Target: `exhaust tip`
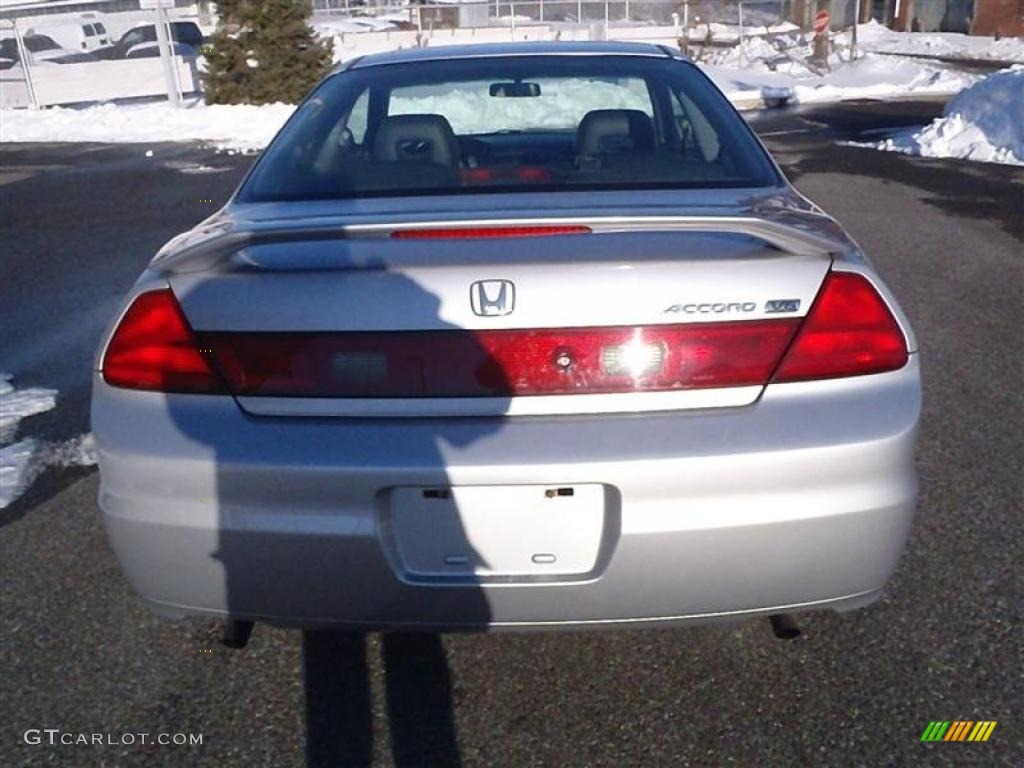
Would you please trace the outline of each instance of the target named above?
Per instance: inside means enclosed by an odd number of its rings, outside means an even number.
[[[802,633],[791,614],[776,614],[769,617],[772,630],[776,638],[783,640],[792,640],[798,638]]]
[[[254,621],[234,620],[228,620],[223,623],[222,636],[221,641],[224,646],[234,649],[241,649],[247,646],[254,625]]]

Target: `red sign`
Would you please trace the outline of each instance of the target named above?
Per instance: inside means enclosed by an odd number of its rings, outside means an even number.
[[[814,18],[813,27],[815,34],[822,34],[829,28],[830,20],[829,12],[825,10],[822,10],[817,12]]]

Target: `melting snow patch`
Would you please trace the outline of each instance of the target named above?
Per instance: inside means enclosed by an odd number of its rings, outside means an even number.
[[[867,145],[883,150],[932,157],[947,157],[1024,166],[1024,67],[1018,66],[988,76],[953,99],[944,110],[944,115],[922,130],[898,134],[879,143]]]
[[[5,508],[26,490],[38,475],[49,466],[82,466],[96,464],[96,449],[91,433],[64,442],[56,443],[42,441],[30,437],[0,448],[0,509]],[[11,374],[0,373],[0,443],[12,441],[17,434],[19,422],[25,417],[50,410],[55,406],[57,390],[37,388],[18,390],[10,384]]]
[[[73,466],[91,466],[97,463],[96,447],[92,433],[87,433],[61,443],[47,444],[45,465],[66,467]]]
[[[91,433],[88,433],[61,443],[42,442],[34,438],[28,438],[0,449],[0,509],[5,508],[22,494],[43,471],[49,467],[90,466],[96,464],[96,448]]]
[[[32,461],[38,446],[36,439],[29,438],[0,449],[0,508],[5,508],[22,493],[34,476],[30,472]]]
[[[232,170],[230,167],[216,167],[203,164],[184,161],[172,161],[164,161],[161,166],[181,173],[190,175],[226,172]]]
[[[10,383],[12,376],[6,373],[0,373],[0,442],[6,442],[11,440],[15,437],[20,420],[30,415],[47,411],[55,406],[57,391],[52,389],[33,388],[17,391]]]

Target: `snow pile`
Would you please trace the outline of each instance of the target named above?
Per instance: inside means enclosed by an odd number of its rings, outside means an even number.
[[[1018,165],[1024,165],[1024,67],[1015,67],[988,76],[953,99],[944,110],[944,115],[922,130],[900,134],[873,146],[879,149],[933,157],[948,157]]]
[[[802,103],[828,102],[864,98],[888,98],[910,94],[954,94],[974,83],[979,76],[953,70],[939,63],[873,54],[863,54],[851,62],[849,49],[840,46],[829,55],[827,68],[819,71],[811,61],[812,43],[810,38],[795,32],[769,38],[753,37],[745,38],[742,46],[706,50],[701,53],[701,63],[707,73],[733,102],[742,106],[783,98]]]
[[[972,74],[948,69],[937,65],[904,59],[886,58],[869,54],[852,62],[840,65],[816,82],[802,81],[794,84],[797,100],[804,103],[850,99],[890,97],[908,94],[949,94],[956,93],[976,82],[978,77]]]
[[[919,33],[896,32],[875,21],[858,25],[858,44],[862,50],[886,53],[953,59],[971,59],[1013,62],[1024,62],[1024,38],[1005,38],[998,40],[992,37],[973,36],[956,33]],[[848,43],[848,35],[844,34],[839,39]]]
[[[49,466],[91,465],[96,463],[96,451],[91,433],[62,443],[51,443],[28,437],[10,445],[0,447],[0,509],[5,508],[26,490],[38,475]],[[0,373],[0,444],[15,439],[20,421],[28,416],[50,410],[55,406],[57,391],[48,389],[36,388],[17,390],[10,384],[11,374]]]
[[[709,39],[718,44],[736,43],[741,39],[739,24],[730,24],[715,22],[693,24],[686,32],[686,36],[689,42],[699,44]],[[746,16],[743,31],[744,40],[756,35],[774,35],[794,33],[799,32],[799,27],[790,22],[781,22],[774,24],[764,25],[756,23]],[[620,29],[615,29],[616,33],[621,33]]]
[[[179,110],[164,102],[144,105],[117,105],[107,104],[84,109],[0,110],[0,142],[107,142],[132,143],[198,140],[208,142],[219,148],[249,151],[263,149],[295,108],[291,105],[277,103],[263,106],[241,105],[206,105],[200,102]]]
[[[332,19],[314,24],[314,29],[319,36],[329,38],[339,34],[352,33],[363,33],[396,29],[397,25],[387,18],[365,16],[340,19]]]

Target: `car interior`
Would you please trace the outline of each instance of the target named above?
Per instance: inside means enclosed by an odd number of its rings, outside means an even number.
[[[309,181],[323,193],[430,188],[470,188],[557,184],[615,183],[624,179],[637,181],[720,180],[729,178],[733,171],[730,155],[723,151],[714,130],[692,102],[665,89],[651,101],[651,114],[639,109],[594,109],[586,112],[574,129],[547,128],[456,134],[446,115],[434,113],[387,114],[384,109],[369,109],[363,125],[357,125],[351,111],[338,121],[310,164],[302,164],[318,178]],[[503,83],[491,86],[491,95],[501,94]]]

